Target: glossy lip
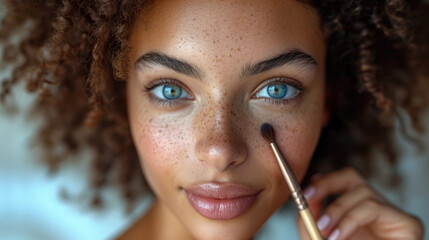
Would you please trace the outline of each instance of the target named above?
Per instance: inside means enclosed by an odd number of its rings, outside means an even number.
[[[246,212],[255,202],[258,195],[261,191],[245,185],[229,183],[205,183],[203,184],[197,184],[184,189],[189,201],[196,211],[207,218],[215,220],[228,220],[239,216]]]

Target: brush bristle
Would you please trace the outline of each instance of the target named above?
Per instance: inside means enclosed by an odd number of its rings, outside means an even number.
[[[268,123],[263,123],[261,127],[261,134],[264,138],[264,139],[270,143],[273,143],[275,140],[275,136],[273,127]]]

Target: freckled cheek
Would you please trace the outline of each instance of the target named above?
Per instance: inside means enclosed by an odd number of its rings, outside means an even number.
[[[288,162],[291,166],[294,172],[298,179],[302,179],[307,171],[309,164],[319,139],[321,129],[318,124],[309,124],[302,123],[300,124],[290,124],[276,131],[277,138],[278,144],[284,156]]]
[[[133,133],[135,140],[136,147],[140,157],[140,161],[146,178],[156,193],[159,188],[167,185],[172,186],[178,183],[180,173],[180,169],[184,168],[184,164],[189,156],[185,149],[189,149],[190,145],[189,139],[193,139],[186,133],[190,133],[182,126],[178,126],[166,124],[157,124],[141,123],[141,130],[133,129]]]

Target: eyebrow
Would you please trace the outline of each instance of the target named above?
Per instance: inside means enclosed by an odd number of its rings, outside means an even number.
[[[140,65],[141,66],[147,66],[151,64],[157,64],[171,69],[175,71],[195,78],[202,79],[202,73],[197,67],[190,64],[186,62],[164,54],[157,52],[150,52],[146,54],[145,54],[139,58],[136,62],[136,66]]]
[[[242,77],[246,77],[258,74],[286,64],[297,64],[306,67],[313,67],[317,65],[317,61],[313,57],[306,53],[297,49],[293,49],[282,53],[270,59],[254,64],[250,64],[245,66],[241,74]],[[135,66],[148,66],[152,64],[157,64],[171,69],[175,71],[201,80],[203,76],[202,72],[195,66],[187,62],[167,55],[162,53],[156,52],[149,52],[140,57],[136,62]]]
[[[286,64],[296,64],[305,67],[314,67],[317,65],[317,61],[313,57],[306,53],[297,49],[293,49],[282,53],[270,59],[251,65],[245,66],[242,72],[242,76],[245,77],[258,74]]]

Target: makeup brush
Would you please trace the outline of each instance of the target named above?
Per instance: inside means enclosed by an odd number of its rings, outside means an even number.
[[[310,236],[312,240],[323,240],[323,239],[318,228],[304,196],[296,178],[290,167],[282,155],[275,141],[275,135],[273,127],[269,123],[264,123],[261,127],[261,134],[264,138],[270,145],[273,151],[283,175],[290,190],[292,198],[293,198],[298,209],[301,217]]]

